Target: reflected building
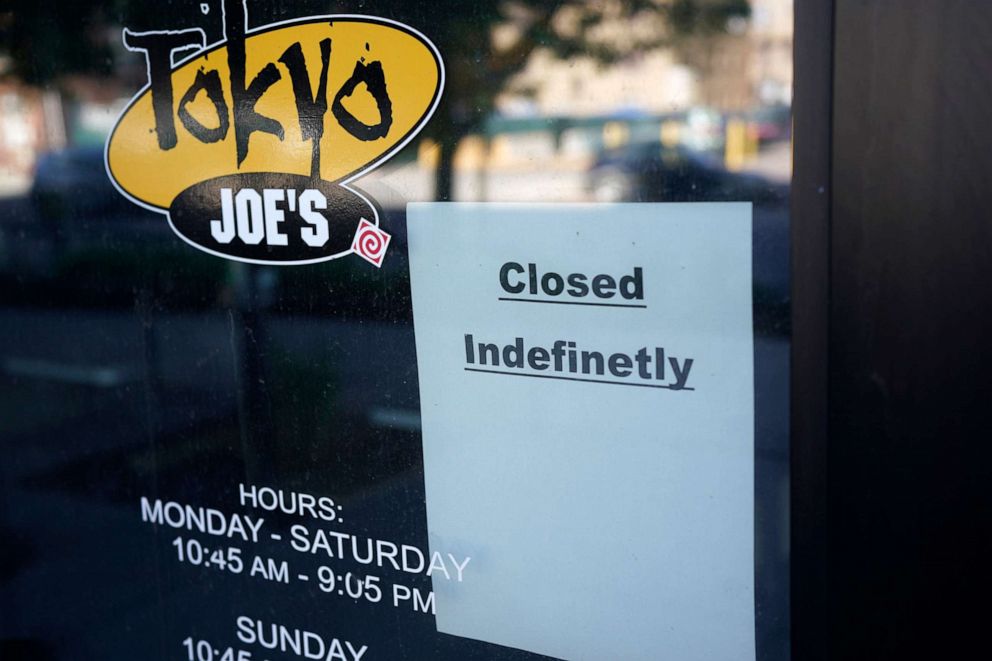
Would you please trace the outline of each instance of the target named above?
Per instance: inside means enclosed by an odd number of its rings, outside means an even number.
[[[55,94],[8,79],[0,79],[0,196],[18,193],[28,186],[39,153],[47,149],[62,147],[66,141],[60,96]]]
[[[506,115],[557,116],[585,116],[655,114],[681,111],[696,106],[707,106],[723,112],[743,111],[764,105],[789,104],[791,97],[792,73],[792,2],[788,0],[752,0],[750,19],[731,19],[725,33],[674,38],[652,49],[638,52],[614,64],[606,65],[587,55],[560,60],[547,50],[536,51],[522,72],[516,76],[500,99],[499,109]],[[497,31],[493,37],[498,40],[512,38]],[[625,38],[619,27],[616,38]]]

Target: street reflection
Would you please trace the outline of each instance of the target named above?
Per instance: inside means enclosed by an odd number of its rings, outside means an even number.
[[[112,186],[103,167],[103,141],[124,104],[142,82],[143,63],[118,45],[121,25],[163,24],[161,17],[135,1],[118,14],[95,2],[73,3],[49,25],[51,39],[96,39],[108,57],[90,70],[61,62],[34,70],[13,30],[40,17],[27,1],[0,12],[0,422],[0,540],[0,659],[177,659],[190,615],[205,622],[244,604],[295,615],[304,624],[332,618],[354,638],[375,640],[383,658],[532,659],[534,655],[437,634],[430,619],[397,612],[386,626],[358,607],[314,614],[313,599],[219,579],[206,585],[162,555],[163,542],[137,523],[136,504],[142,494],[204,504],[229,501],[239,482],[341,496],[359,534],[426,546],[418,387],[406,249],[405,204],[425,200],[559,202],[751,201],[754,205],[753,239],[756,389],[756,538],[759,659],[788,659],[788,372],[789,330],[788,199],[791,170],[791,1],[697,2],[651,3],[494,2],[487,20],[440,28],[433,10],[391,1],[375,11],[420,25],[450,57],[447,97],[426,136],[356,184],[381,203],[381,226],[394,237],[381,270],[353,258],[302,267],[260,267],[228,261],[194,250],[174,234],[163,217],[128,202]],[[168,14],[218,30],[217,3],[161,2]],[[303,3],[298,15],[362,10],[361,3]],[[288,11],[256,1],[251,8],[260,23]],[[466,64],[500,73],[468,81]],[[486,60],[461,61],[473,47]]]

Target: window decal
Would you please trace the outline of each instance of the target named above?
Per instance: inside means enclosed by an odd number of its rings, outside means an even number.
[[[389,159],[422,129],[437,107],[444,84],[444,69],[439,50],[419,31],[389,19],[356,15],[313,16],[249,28],[247,1],[224,0],[224,39],[208,46],[202,29],[123,32],[124,46],[145,56],[149,79],[120,116],[106,144],[105,162],[108,175],[121,193],[140,206],[165,214],[177,236],[202,251],[237,261],[265,264],[310,264],[354,253],[380,267],[390,236],[380,228],[376,204],[350,183]],[[358,229],[381,244],[381,249],[370,255]]]

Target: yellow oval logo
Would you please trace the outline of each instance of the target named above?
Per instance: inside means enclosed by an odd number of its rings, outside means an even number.
[[[311,175],[315,139],[318,145],[320,179],[341,181],[378,165],[412,138],[423,127],[439,100],[443,76],[441,58],[431,41],[412,28],[380,18],[353,16],[318,16],[251,30],[232,50],[230,29],[225,40],[191,57],[169,71],[169,89],[155,89],[154,63],[149,64],[151,83],[135,97],[120,118],[109,140],[106,163],[113,179],[126,194],[150,206],[165,211],[179,193],[199,181],[238,172],[277,172]],[[172,106],[170,116],[155,117],[156,93]],[[371,88],[380,72],[387,96],[376,98]],[[316,138],[305,123],[317,113],[322,121]],[[132,50],[150,44],[124,35]],[[390,115],[383,130],[384,99]],[[238,137],[247,142],[239,160]],[[293,85],[302,89],[303,103],[299,103]],[[174,145],[159,138],[174,136]]]
[[[248,29],[246,2],[225,0],[224,39],[208,46],[201,30],[138,32],[124,31],[124,45],[146,57],[149,82],[126,107],[107,142],[106,159],[107,172],[120,191],[140,205],[169,214],[173,229],[187,242],[219,256],[261,263],[309,263],[348,254],[359,218],[333,218],[334,198],[356,196],[344,185],[388,159],[419,132],[437,107],[444,82],[443,64],[437,48],[419,31],[388,19],[348,14],[308,17]],[[354,212],[379,224],[375,208],[358,194]],[[270,195],[268,181],[279,182],[281,193]],[[348,236],[333,231],[349,225]]]

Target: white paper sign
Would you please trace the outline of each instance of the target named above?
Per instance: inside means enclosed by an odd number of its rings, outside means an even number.
[[[409,249],[421,397],[428,526],[431,550],[472,557],[461,582],[434,575],[437,631],[569,659],[667,659],[716,661],[754,659],[753,378],[750,203],[530,205],[440,203],[408,206]]]

